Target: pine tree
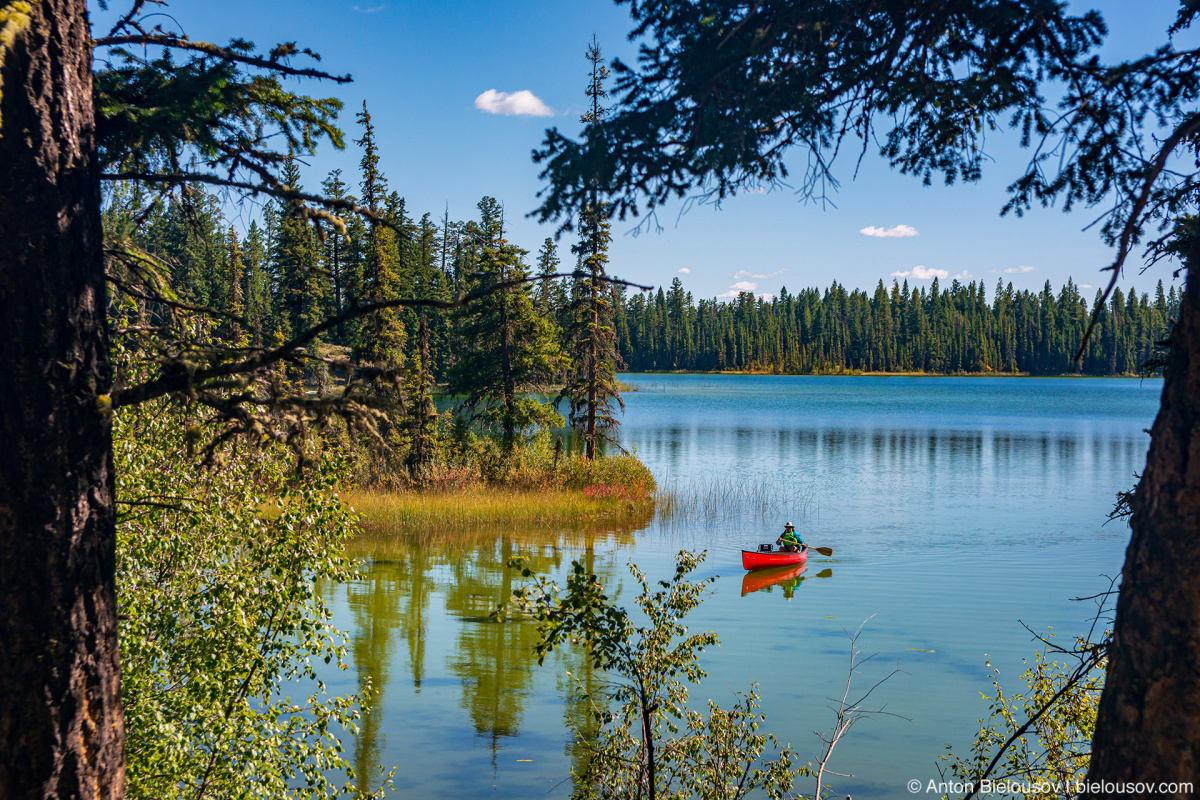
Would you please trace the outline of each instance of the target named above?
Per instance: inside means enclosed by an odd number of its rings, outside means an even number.
[[[226,237],[227,249],[225,282],[226,294],[224,309],[230,316],[244,319],[246,315],[246,270],[241,246],[235,229],[230,225]],[[246,331],[242,324],[234,320],[227,320],[227,339],[238,347],[246,344],[245,335]]]
[[[562,317],[568,305],[567,295],[560,279],[550,277],[558,273],[561,262],[553,238],[547,236],[538,252],[537,271],[538,280],[534,295],[538,313],[547,318],[557,320],[563,328]]]
[[[323,265],[328,276],[330,292],[329,305],[331,314],[340,315],[347,307],[348,283],[347,253],[350,242],[347,228],[343,222],[341,229],[326,221],[321,223],[324,231],[324,240],[321,253]],[[326,196],[338,200],[345,200],[347,187],[341,177],[342,171],[334,168],[322,183],[322,190]],[[335,334],[340,343],[345,337],[345,327],[340,325]]]
[[[279,317],[278,334],[281,340],[286,340],[296,333],[314,326],[325,318],[327,294],[323,276],[317,265],[317,242],[312,229],[306,220],[294,213],[295,209],[290,202],[282,201],[277,204],[279,217],[275,246],[272,255],[272,269],[275,276],[276,291],[275,304]],[[294,158],[289,157],[281,174],[281,180],[292,189],[301,190],[299,168]]]

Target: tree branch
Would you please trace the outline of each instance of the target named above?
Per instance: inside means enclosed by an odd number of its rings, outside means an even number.
[[[325,332],[345,323],[377,311],[405,307],[425,307],[445,310],[464,307],[486,296],[527,283],[558,278],[571,277],[571,273],[558,273],[547,276],[537,276],[503,282],[462,294],[452,301],[425,299],[399,299],[363,305],[348,309],[303,332],[289,341],[271,350],[265,350],[243,360],[193,372],[174,362],[175,369],[165,370],[155,379],[129,388],[115,390],[112,394],[113,409],[138,404],[214,379],[236,374],[250,373],[285,359],[301,354],[303,348]],[[614,278],[605,277],[604,282],[633,287],[645,291],[654,288]]]
[[[349,83],[353,79],[348,75],[339,76],[323,71],[310,68],[296,68],[283,64],[278,61],[247,55],[206,42],[190,40],[184,37],[162,34],[141,34],[141,35],[107,36],[94,40],[93,47],[108,47],[126,44],[169,47],[200,52],[220,59],[244,64],[294,77],[307,77],[330,80],[340,83]]]

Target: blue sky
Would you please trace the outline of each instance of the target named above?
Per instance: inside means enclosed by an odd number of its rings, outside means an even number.
[[[307,93],[341,97],[348,149],[319,151],[304,172],[306,186],[315,189],[328,170],[341,167],[348,182],[357,183],[356,113],[366,99],[381,142],[381,165],[392,187],[406,197],[410,214],[428,211],[439,220],[447,203],[453,219],[472,218],[480,196],[492,195],[506,205],[511,240],[534,251],[552,231],[525,218],[541,186],[530,154],[550,125],[577,134],[586,78],[584,51],[594,32],[607,56],[632,60],[627,11],[608,0],[524,0],[520,2],[361,0],[174,1],[165,11],[192,38],[224,42],[236,34],[265,47],[291,39],[322,54],[324,68],[355,77],[347,87],[306,82]],[[1101,284],[1099,270],[1112,259],[1095,230],[1085,231],[1097,211],[1036,210],[1023,218],[999,217],[1006,185],[1025,163],[1013,135],[991,136],[987,147],[994,160],[979,184],[923,187],[918,180],[895,174],[870,152],[855,179],[853,159],[843,159],[834,170],[842,184],[827,205],[804,204],[787,190],[738,196],[717,209],[701,206],[679,216],[677,206],[660,213],[662,232],[631,236],[630,225],[615,224],[610,273],[639,282],[666,286],[676,275],[698,297],[719,296],[742,288],[763,294],[831,283],[868,289],[906,273],[911,285],[927,285],[932,274],[983,278],[990,292],[999,276],[1020,288],[1040,289],[1047,279],[1057,288],[1070,276],[1082,286]],[[1162,43],[1178,4],[1161,0],[1073,3],[1073,8],[1100,8],[1110,26],[1107,57],[1134,57]],[[1170,284],[1170,270],[1161,264],[1143,276],[1131,269],[1121,284],[1148,291],[1159,278]],[[477,106],[495,110],[536,111],[550,116],[492,113]],[[918,235],[869,236],[861,232],[870,229]],[[112,15],[95,12],[97,29]]]

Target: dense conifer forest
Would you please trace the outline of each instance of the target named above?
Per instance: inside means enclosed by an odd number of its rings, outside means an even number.
[[[1090,304],[1073,281],[1055,291],[1048,281],[1042,291],[1018,290],[1001,279],[989,295],[982,280],[915,287],[906,282],[878,283],[872,293],[835,284],[765,297],[742,293],[731,299],[695,299],[677,277],[669,288],[648,293],[611,289],[611,318],[625,370],[760,371],[790,374],[822,374],[858,371],[1118,375],[1139,373],[1156,352],[1178,310],[1179,293],[1159,282],[1152,294],[1117,288],[1100,311],[1081,363],[1072,362],[1101,293]],[[322,232],[291,217],[286,203],[272,202],[242,235],[224,216],[219,198],[209,197],[200,214],[185,213],[181,205],[161,204],[133,234],[141,245],[173,266],[172,286],[185,301],[217,308],[248,322],[248,330],[231,324],[224,335],[268,345],[360,303],[400,296],[447,300],[492,281],[578,271],[575,278],[547,278],[501,293],[514,314],[514,330],[537,329],[537,335],[518,337],[541,365],[526,387],[558,393],[582,307],[594,293],[585,250],[573,247],[578,264],[564,268],[557,243],[548,237],[534,254],[504,240],[503,209],[493,197],[480,200],[475,219],[453,220],[448,212],[415,216],[379,172],[372,133],[363,133],[363,175],[356,180],[334,170],[320,184],[332,196],[349,197],[350,180],[363,187],[363,204],[375,207],[394,227],[369,226],[354,217],[341,234],[329,223]],[[420,334],[420,312],[404,308],[328,331],[319,347],[338,348],[372,362],[411,366],[424,341],[423,370],[465,396],[487,372],[478,356],[477,338],[501,322],[463,310],[425,313],[427,332]],[[109,225],[119,224],[123,200],[116,196],[108,206]],[[302,185],[294,163],[284,171],[292,186]]]
[[[1056,292],[1047,281],[1042,291],[1017,290],[1000,280],[989,301],[983,281],[953,282],[947,289],[935,278],[929,288],[879,282],[873,293],[847,289],[836,282],[824,291],[810,287],[793,294],[784,289],[773,299],[742,293],[725,303],[717,299],[695,301],[677,277],[667,291],[629,297],[616,317],[626,368],[635,371],[668,370],[740,370],[803,374],[861,371],[955,373],[1020,372],[1040,374],[1122,375],[1142,372],[1142,365],[1160,356],[1159,345],[1178,311],[1180,294],[1158,282],[1154,295],[1116,288],[1108,303],[1101,304],[1101,291],[1090,305],[1071,280]],[[1095,307],[1102,306],[1080,362],[1073,362]]]

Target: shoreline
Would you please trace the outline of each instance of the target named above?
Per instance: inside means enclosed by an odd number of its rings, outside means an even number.
[[[1043,379],[1049,378],[1090,379],[1115,379],[1162,380],[1163,374],[1140,375],[1136,374],[1106,375],[1090,375],[1075,373],[1041,374],[1025,372],[959,372],[955,373],[917,372],[861,371],[795,373],[764,370],[729,370],[707,371],[677,370],[654,370],[652,371],[623,371],[616,374],[633,376],[644,375],[692,375],[711,376],[730,375],[784,377],[815,377],[822,378],[845,377],[899,377],[922,378],[1020,378]]]

